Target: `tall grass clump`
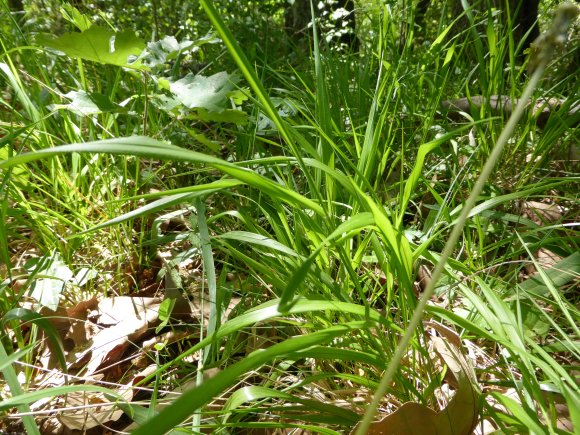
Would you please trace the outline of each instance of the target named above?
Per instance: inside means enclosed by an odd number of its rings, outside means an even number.
[[[455,21],[439,29],[430,46],[414,46],[412,27],[397,27],[396,9],[384,7],[377,37],[358,54],[333,51],[321,43],[314,25],[311,65],[256,69],[211,1],[199,1],[245,82],[233,97],[245,100],[249,118],[219,132],[219,139],[234,143],[221,148],[170,110],[160,110],[163,81],[151,71],[132,65],[95,67],[93,62],[58,57],[34,47],[4,44],[0,67],[11,97],[2,103],[11,117],[4,127],[2,171],[2,259],[9,264],[15,246],[27,235],[42,254],[57,253],[68,263],[93,255],[105,260],[102,250],[122,258],[117,266],[146,263],[147,216],[168,207],[192,209],[210,310],[209,323],[198,325],[200,341],[178,356],[156,363],[156,370],[139,383],[167,386],[176,372],[192,372],[178,381],[193,380],[194,386],[157,413],[134,403],[120,405],[139,426],[134,433],[163,433],[179,426],[190,432],[294,428],[323,433],[381,431],[380,418],[394,425],[408,401],[415,405],[417,423],[472,433],[476,422],[488,422],[501,432],[561,432],[557,403],[566,402],[572,424],[578,425],[577,387],[568,358],[578,358],[575,296],[561,290],[578,276],[577,240],[572,232],[574,217],[561,211],[548,214],[543,206],[574,207],[576,181],[557,162],[557,149],[572,146],[576,125],[553,121],[567,116],[573,103],[565,102],[540,130],[533,111],[524,112],[527,103],[543,96],[541,77],[566,30],[555,27],[538,46],[529,79],[516,62],[517,48],[507,32],[498,31],[490,18],[466,7],[467,28],[451,37]],[[76,89],[129,107],[89,114],[62,107],[63,89]],[[485,103],[461,114],[462,123],[452,123],[442,115],[442,100],[478,94]],[[520,100],[510,117],[496,114],[489,101],[497,94]],[[174,166],[191,171],[193,177],[179,186],[162,180]],[[24,295],[15,293],[9,266],[2,308],[8,310]],[[578,12],[570,5],[561,8],[560,23],[565,28]],[[12,390],[19,411],[28,413],[26,392]],[[242,300],[226,320],[219,313],[234,296]],[[169,123],[185,130],[186,141],[170,140]],[[467,404],[464,410],[456,410],[448,385]],[[554,267],[539,260],[548,251],[558,258]],[[428,411],[435,410],[448,421],[439,423]],[[236,288],[225,280],[228,274],[237,277]],[[102,263],[90,265],[99,271],[111,266]],[[99,243],[91,245],[98,230]]]

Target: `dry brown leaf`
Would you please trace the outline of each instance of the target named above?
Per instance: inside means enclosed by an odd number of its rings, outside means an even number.
[[[138,340],[159,321],[158,311],[161,301],[156,298],[140,298],[120,297],[103,300],[99,304],[98,321],[110,326],[103,329],[94,336],[90,348],[79,354],[79,359],[83,359],[90,353],[90,360],[86,367],[85,377],[93,374],[102,364],[115,362],[120,359],[130,343]]]
[[[91,392],[72,392],[67,395],[64,407],[73,407],[78,408],[73,410],[66,410],[57,415],[60,422],[68,428],[74,430],[80,430],[84,431],[91,428],[103,425],[111,421],[117,421],[124,412],[116,407],[115,402],[111,402],[103,393]],[[133,391],[129,388],[125,388],[118,393],[128,402],[133,398]]]
[[[418,285],[420,289],[421,293],[426,289],[431,280],[431,268],[426,265],[420,265],[418,271],[417,275],[418,281]]]
[[[106,298],[99,302],[96,312],[91,313],[91,317],[96,319],[98,324],[104,326],[109,326],[116,325],[128,319],[135,318],[141,318],[147,311],[150,307],[154,306],[158,307],[161,301],[159,298],[137,297],[132,297],[123,296],[119,297]]]
[[[463,356],[458,348],[446,341],[438,337],[432,338],[436,351],[445,362],[456,378],[458,386],[456,393],[446,408],[437,414],[437,433],[441,435],[446,434],[452,435],[471,434],[477,423],[479,413],[478,400],[478,395],[472,386],[476,384],[475,373]]]
[[[99,331],[92,330],[91,323],[83,320],[75,320],[77,319],[71,321],[70,327],[65,336],[65,339],[68,343],[69,339],[74,348],[82,347]]]
[[[534,201],[525,201],[522,207],[523,215],[535,223],[539,225],[550,223],[554,223],[560,220],[566,210],[565,208],[556,204],[550,204]]]
[[[412,435],[437,435],[437,413],[431,409],[418,403],[411,402],[407,402],[394,412],[381,420],[372,424],[367,431],[367,435],[401,435],[405,434]]]
[[[449,327],[439,323],[432,321],[426,321],[423,326],[432,328],[438,332],[441,336],[447,340],[456,347],[459,348],[461,347],[461,339],[458,335],[456,331],[455,331]]]
[[[549,250],[544,248],[540,248],[536,254],[536,259],[537,263],[541,266],[543,270],[549,269],[559,262],[563,260],[563,257]],[[525,268],[528,275],[532,275],[536,273],[537,269],[535,264],[531,263],[526,265]]]
[[[435,350],[454,376],[458,386],[455,394],[446,407],[438,413],[422,404],[411,402],[405,403],[398,409],[381,420],[372,424],[366,434],[377,435],[471,435],[477,423],[479,413],[478,404],[478,394],[473,387],[475,383],[475,375],[472,369],[457,347],[448,340],[444,340],[438,337],[431,337]],[[446,331],[446,335],[449,334],[453,335],[451,331]],[[355,433],[356,428],[350,433]],[[452,341],[458,341],[458,337]]]

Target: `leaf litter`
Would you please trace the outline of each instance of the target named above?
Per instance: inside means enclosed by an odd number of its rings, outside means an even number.
[[[209,315],[209,304],[202,301],[204,295],[199,288],[199,274],[181,270],[180,273],[189,273],[188,281],[195,280],[189,287],[188,295],[180,294],[162,330],[156,332],[156,327],[161,326],[160,311],[165,298],[160,296],[118,296],[86,299],[66,308],[61,304],[39,304],[39,300],[33,297],[24,300],[20,305],[28,312],[38,312],[54,329],[62,346],[68,374],[62,372],[54,347],[48,345],[42,333],[35,364],[33,385],[35,389],[62,387],[68,382],[91,384],[103,382],[128,403],[133,400],[135,389],[133,385],[156,369],[153,356],[160,347],[198,339],[199,324],[207,326]],[[46,397],[31,404],[31,408],[43,421],[40,426],[42,432],[51,434],[93,432],[102,433],[103,428],[119,420],[125,411],[119,408],[120,402],[115,398],[100,392],[82,391],[55,397]],[[224,312],[225,319],[240,300],[234,297]],[[24,333],[31,334],[32,330],[29,323],[21,322],[20,327]],[[64,289],[63,280],[59,280],[57,303]],[[10,397],[9,389],[0,393],[4,397]],[[72,272],[67,269],[68,280],[73,278]],[[11,417],[17,418],[18,414],[11,413]]]

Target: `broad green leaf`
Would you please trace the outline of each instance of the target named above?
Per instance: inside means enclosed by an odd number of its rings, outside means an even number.
[[[196,52],[201,45],[219,43],[221,40],[211,33],[203,37],[193,41],[185,40],[178,42],[174,36],[166,36],[162,39],[157,41],[147,43],[147,47],[139,57],[139,61],[148,67],[153,69],[157,67],[163,66],[180,55]]]
[[[181,103],[176,98],[172,97],[162,94],[158,94],[151,97],[151,103],[157,108],[166,112],[171,113],[177,115],[179,111],[178,109],[182,107]],[[167,84],[167,88],[169,88],[169,84]],[[162,83],[161,81],[158,83]]]
[[[179,54],[186,53],[194,47],[194,42],[187,40],[180,42],[178,42],[174,36],[166,36],[161,40],[148,43],[145,51],[143,52],[142,59],[143,64],[151,68],[156,66],[165,64],[168,61],[176,58]]]
[[[455,53],[455,47],[457,46],[454,44],[456,43],[452,44],[450,48],[447,50],[445,58],[443,65],[445,66],[446,65],[452,60]]]
[[[299,166],[304,169],[303,162],[301,158],[301,151],[297,145],[297,138],[303,136],[295,129],[290,129],[286,123],[284,123],[281,116],[276,109],[262,82],[259,78],[253,66],[248,60],[244,52],[231,33],[215,8],[213,2],[206,0],[200,0],[200,4],[206,13],[233,59],[256,96],[256,100],[261,103],[266,116],[272,120],[286,145],[292,149],[292,154],[297,157]],[[304,174],[310,183],[312,183],[308,172],[304,170]]]
[[[39,35],[36,39],[37,44],[56,50],[60,51],[71,57],[102,63],[133,68],[145,68],[139,62],[131,63],[131,57],[135,58],[145,49],[145,43],[132,31],[115,32],[107,28],[97,26],[94,26],[82,32],[71,32],[55,38],[50,35]]]
[[[81,90],[79,91],[71,91],[64,96],[71,100],[70,104],[60,105],[55,105],[52,107],[65,109],[69,110],[79,115],[84,116],[92,115],[109,112],[127,112],[127,109],[111,101],[107,96],[97,93],[89,93]]]
[[[238,125],[243,125],[247,124],[248,120],[248,116],[246,112],[240,110],[234,109],[224,109],[220,111],[214,111],[208,110],[204,108],[197,108],[195,114],[191,116],[205,122],[219,122],[230,123]]]
[[[231,75],[223,71],[208,77],[200,75],[189,74],[183,78],[174,82],[170,83],[170,90],[181,103],[186,107],[191,109],[196,108],[203,108],[209,111],[214,111],[218,112],[226,109],[229,102],[228,93],[234,89],[235,83],[240,80],[238,76]]]
[[[75,285],[81,287],[91,280],[95,279],[99,276],[99,272],[95,269],[85,267],[78,270],[74,277],[72,281]]]
[[[162,301],[159,307],[159,318],[161,322],[155,329],[156,334],[159,334],[162,329],[167,326],[171,317],[175,304],[175,298],[167,298]]]
[[[550,324],[546,321],[545,316],[538,307],[526,302],[520,302],[519,309],[521,313],[522,323],[526,328],[525,332],[534,336],[539,336],[545,340],[546,336],[550,329]]]
[[[75,25],[80,31],[84,31],[89,29],[91,27],[92,23],[89,17],[81,12],[75,7],[67,3],[65,3],[61,6],[60,11],[64,19]]]

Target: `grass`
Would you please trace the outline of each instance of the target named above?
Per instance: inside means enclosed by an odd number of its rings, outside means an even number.
[[[44,322],[29,330],[15,327],[39,317],[21,308],[47,269],[25,264],[31,257],[62,262],[75,273],[84,266],[98,273],[87,285],[59,285],[59,306],[71,306],[92,296],[133,295],[142,283],[136,280],[165,246],[153,237],[151,217],[166,209],[194,211],[181,233],[204,268],[195,286],[208,291],[209,321],[189,325],[198,341],[163,345],[148,354],[156,367],[138,383],[145,389],[145,402],[119,402],[119,406],[140,425],[134,433],[162,433],[181,424],[187,431],[205,430],[226,433],[255,428],[298,428],[321,433],[342,433],[363,420],[357,431],[364,434],[379,407],[381,419],[411,401],[439,411],[450,402],[442,360],[451,371],[450,362],[435,351],[432,336],[445,334],[420,319],[441,323],[458,342],[459,353],[469,355],[473,368],[460,370],[457,380],[477,396],[473,411],[504,433],[562,433],[559,403],[566,404],[570,425],[580,426],[574,366],[578,358],[577,297],[565,288],[578,279],[576,223],[578,173],[569,161],[558,162],[560,151],[575,146],[576,126],[565,122],[565,106],[540,130],[529,112],[516,126],[492,114],[489,106],[464,114],[465,122],[457,125],[439,116],[441,100],[464,95],[508,95],[525,99],[523,68],[516,64],[515,42],[477,15],[467,14],[470,28],[420,50],[408,40],[401,49],[395,10],[386,10],[378,38],[365,46],[361,57],[314,48],[312,64],[293,66],[273,63],[257,71],[210,1],[200,2],[243,78],[242,91],[226,101],[249,114],[245,122],[204,121],[202,112],[170,109],[163,102],[163,69],[129,70],[55,54],[23,43],[21,27],[2,27],[7,34],[0,59],[4,93],[0,107],[2,133],[0,255],[4,264],[0,296],[4,327],[1,345],[14,364],[1,367],[12,394],[0,406],[1,412],[26,413],[37,399],[97,388],[83,384],[37,389],[32,372],[26,382],[17,381],[22,362],[35,363],[34,333],[57,334]],[[123,107],[79,115],[64,96],[71,90],[102,95]],[[533,96],[570,94],[570,79],[554,80],[561,71],[550,69]],[[562,209],[550,218],[531,202],[559,205]],[[552,267],[539,261],[540,252],[551,252],[563,261]],[[219,313],[234,298],[242,300],[223,323]],[[189,381],[193,385],[174,400],[169,392]],[[464,424],[465,414],[448,412],[455,428]],[[29,434],[37,430],[38,420],[26,416],[24,423]],[[538,271],[535,289],[526,284],[531,271]],[[509,141],[500,160],[495,142]],[[432,276],[421,284],[420,267]],[[417,426],[428,416],[417,412]],[[155,403],[169,405],[157,413]],[[113,388],[98,390],[114,395]]]

